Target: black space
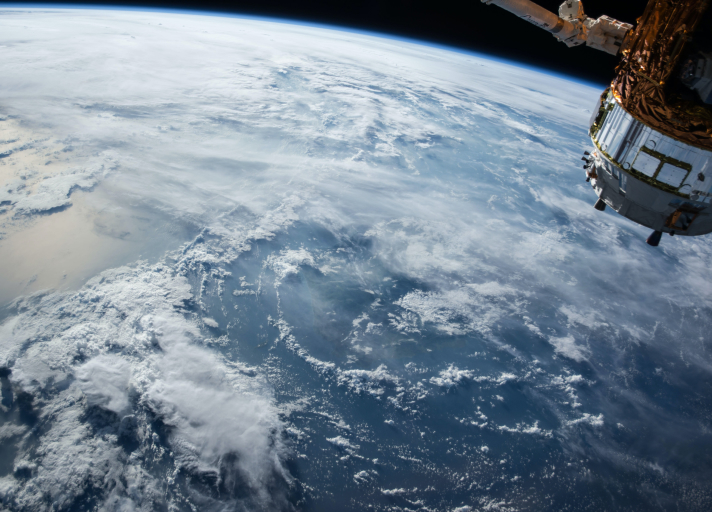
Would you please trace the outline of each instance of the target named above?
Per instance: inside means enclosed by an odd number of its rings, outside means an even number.
[[[542,67],[580,79],[595,82],[603,86],[612,79],[617,58],[591,48],[581,47],[570,49],[555,40],[553,36],[495,6],[486,6],[478,0],[442,1],[396,0],[290,0],[195,1],[185,0],[141,2],[124,1],[110,2],[70,0],[73,5],[119,5],[128,7],[186,9],[285,18],[379,32],[451,46],[515,60],[533,66]],[[603,14],[632,24],[642,13],[648,0],[590,0],[584,3],[586,13],[593,18]],[[538,4],[557,13],[561,0],[538,0]],[[60,5],[69,2],[42,2]],[[35,2],[11,2],[15,5]]]

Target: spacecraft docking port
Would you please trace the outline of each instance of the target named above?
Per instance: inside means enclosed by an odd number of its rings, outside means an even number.
[[[589,123],[589,134],[596,149],[584,156],[586,179],[599,197],[594,208],[603,211],[607,205],[622,216],[654,230],[646,243],[657,247],[662,233],[693,236],[712,232],[712,97],[712,9],[708,9],[709,0],[650,0],[636,27],[602,16],[595,21],[587,17],[579,0],[567,0],[561,4],[558,16],[527,0],[481,0],[487,4],[495,4],[548,31],[569,46],[586,45],[621,56],[612,85],[603,93]]]

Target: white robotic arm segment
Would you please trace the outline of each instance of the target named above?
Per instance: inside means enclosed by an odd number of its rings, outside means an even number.
[[[595,20],[588,18],[584,21],[586,45],[587,45],[614,55],[618,53],[627,32],[633,28],[631,24],[621,22],[604,15]]]
[[[552,33],[558,38],[568,39],[575,36],[578,32],[575,26],[569,22],[529,0],[481,0],[487,5],[492,4],[496,5],[537,26]]]
[[[583,5],[580,0],[566,0],[560,6],[558,16],[529,0],[480,0],[486,4],[494,4],[541,28],[550,32],[558,39],[570,47],[584,44],[608,53],[617,54],[627,31],[631,29],[632,25],[615,20],[607,16],[602,16],[596,20],[590,19],[584,14]]]

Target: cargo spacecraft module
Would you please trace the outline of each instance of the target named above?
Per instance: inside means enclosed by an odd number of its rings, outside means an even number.
[[[584,152],[586,178],[598,196],[594,207],[602,212],[608,205],[619,214],[653,230],[646,243],[657,247],[664,232],[674,235],[695,236],[712,232],[712,66],[712,11],[709,0],[650,0],[635,26],[604,16],[594,19],[585,16],[581,0],[567,0],[562,3],[557,15],[528,0],[481,0],[486,4],[496,5],[553,34],[556,38],[570,47],[584,44],[620,57],[613,81],[601,96],[589,123],[589,134],[594,146],[591,152]]]

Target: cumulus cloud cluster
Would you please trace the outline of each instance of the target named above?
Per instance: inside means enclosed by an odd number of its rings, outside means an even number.
[[[15,464],[25,472],[3,477],[2,500],[7,506],[35,509],[45,496],[67,508],[90,492],[109,502],[120,501],[126,506],[145,507],[164,501],[162,472],[172,465],[183,474],[212,479],[237,506],[246,488],[252,506],[280,503],[279,484],[286,485],[290,477],[282,463],[288,452],[280,437],[281,423],[266,386],[199,345],[201,334],[196,325],[187,319],[182,309],[192,296],[188,282],[169,268],[159,265],[116,269],[97,276],[78,292],[41,294],[21,299],[14,306],[18,314],[3,324],[2,367],[11,369],[16,406],[23,393],[39,397],[31,407],[43,427],[35,442],[32,437],[22,438]],[[167,455],[156,442],[165,435],[172,451]],[[181,486],[175,482],[168,501],[178,498]],[[102,428],[107,434],[97,437],[95,429]],[[140,494],[131,490],[131,485],[143,488]],[[203,500],[215,501],[209,494]]]

